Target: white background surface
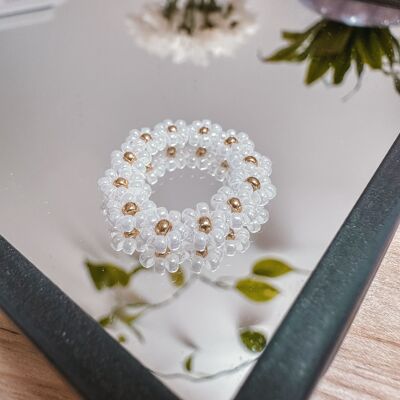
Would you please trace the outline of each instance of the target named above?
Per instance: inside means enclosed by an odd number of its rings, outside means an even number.
[[[126,32],[124,21],[126,15],[140,9],[140,3],[131,1],[70,1],[58,8],[54,19],[48,23],[0,32],[0,233],[4,236],[89,313],[97,317],[110,307],[113,294],[94,291],[83,264],[87,258],[97,261],[116,261],[129,268],[133,261],[112,253],[100,209],[101,197],[95,184],[109,164],[109,153],[120,145],[131,128],[152,125],[167,117],[188,120],[209,118],[228,128],[244,130],[250,134],[258,150],[273,160],[273,181],[279,190],[271,208],[271,219],[247,253],[225,262],[218,275],[244,276],[259,257],[279,256],[299,268],[311,271],[336,232],[397,135],[400,123],[399,98],[392,87],[392,82],[379,73],[367,73],[360,91],[347,103],[340,98],[350,91],[355,82],[351,79],[341,89],[327,88],[322,83],[308,89],[302,85],[304,67],[262,64],[257,58],[258,51],[270,52],[282,44],[278,34],[281,29],[302,29],[318,18],[295,1],[277,2],[252,1],[253,8],[259,13],[260,31],[233,59],[215,60],[208,69],[174,64],[153,57],[138,49]],[[304,282],[305,274],[292,274],[273,282],[283,293],[269,304],[251,304],[236,293],[221,292],[198,283],[174,303],[143,318],[137,323],[147,340],[141,345],[132,337],[126,346],[147,366],[157,371],[180,372],[182,360],[193,351],[192,345],[200,349],[195,359],[195,369],[208,372],[228,368],[252,356],[240,347],[237,335],[238,327],[254,325],[271,336]],[[191,171],[185,170],[170,182],[168,175],[155,197],[159,205],[180,209],[210,198],[218,186],[211,180],[191,180]],[[164,381],[168,386],[184,399],[229,399],[237,390],[246,370],[205,384],[181,380]],[[162,300],[174,290],[165,277],[143,274],[134,281],[134,289],[150,301]]]

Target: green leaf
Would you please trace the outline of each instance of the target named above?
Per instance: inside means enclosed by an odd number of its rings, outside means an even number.
[[[140,316],[140,313],[136,314],[130,315],[120,312],[117,315],[119,319],[127,325],[131,326],[134,321]]]
[[[301,32],[282,31],[281,34],[282,38],[286,40],[294,42],[294,41],[298,42],[299,41],[303,42],[311,36],[311,34],[316,35],[319,31],[322,28],[326,26],[327,22],[328,21],[322,20],[308,28],[305,31]]]
[[[108,315],[103,317],[98,320],[99,324],[103,327],[106,327],[112,324],[113,323],[113,319],[112,317]]]
[[[276,288],[262,281],[255,280],[255,279],[248,278],[246,279],[242,279],[236,282],[235,288],[250,300],[257,302],[264,302],[272,300],[279,292]]]
[[[296,53],[297,49],[301,46],[302,42],[296,42],[292,44],[277,51],[270,56],[263,59],[263,61],[268,62],[290,61],[292,57],[296,56]]]
[[[112,264],[108,263],[102,263],[96,264],[86,260],[85,264],[88,269],[93,282],[98,290],[102,290],[104,288],[108,288],[116,286],[127,286],[129,282],[131,275],[120,268]]]
[[[252,352],[258,352],[256,353],[263,351],[266,345],[267,341],[266,337],[262,333],[248,329],[250,330],[241,331],[240,336],[241,342],[243,343],[246,348]]]
[[[308,86],[320,78],[329,70],[330,64],[329,60],[326,58],[311,58],[306,75],[305,82]]]
[[[118,335],[117,339],[119,343],[124,343],[126,342],[126,338],[125,336],[121,334],[122,335]]]
[[[359,78],[360,78],[363,72],[364,68],[364,63],[359,53],[358,52],[356,47],[353,47],[352,52],[352,57],[356,65],[356,69],[358,77]]]
[[[184,361],[183,366],[184,366],[184,370],[188,371],[186,372],[191,372],[192,370],[193,359],[193,355],[189,355]]]
[[[395,53],[393,39],[389,29],[387,28],[377,28],[375,31],[379,40],[382,49],[390,64],[391,66],[395,61]]]
[[[274,277],[278,277],[294,270],[287,264],[282,261],[275,259],[262,259],[255,263],[253,267],[253,274],[272,278]]]
[[[352,55],[352,43],[350,42],[345,50],[339,55],[334,59],[332,64],[334,69],[333,83],[336,85],[340,84],[343,80],[345,76],[351,65]]]
[[[376,44],[375,40],[371,40],[368,28],[359,28],[356,35],[355,44],[356,49],[362,60],[364,64],[368,64],[372,69],[381,69],[381,58],[379,55],[380,49],[379,52],[376,48]]]
[[[182,287],[185,282],[185,278],[183,270],[180,267],[176,272],[172,273],[169,274],[170,279],[172,284],[176,286],[177,287]]]
[[[381,47],[380,41],[377,34],[375,30],[371,28],[369,32],[369,44],[370,56],[376,69],[381,69],[382,67],[382,57],[384,53],[384,51]]]
[[[310,54],[315,57],[319,57],[334,56],[340,54],[344,51],[352,33],[352,28],[346,25],[333,21],[329,21],[325,27],[321,29],[313,40],[312,49],[310,50]]]

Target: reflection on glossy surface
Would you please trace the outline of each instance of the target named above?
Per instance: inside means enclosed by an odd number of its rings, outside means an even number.
[[[400,44],[398,40],[391,32],[389,28],[363,28],[346,25],[342,23],[323,19],[305,30],[300,32],[282,31],[282,38],[288,42],[287,46],[279,50],[270,56],[264,58],[264,62],[274,62],[309,63],[305,79],[306,86],[324,78],[328,84],[337,85],[341,84],[352,65],[356,72],[358,79],[357,87],[360,86],[362,76],[367,66],[373,70],[379,70],[393,79],[395,89],[400,93]]]
[[[257,26],[254,14],[248,11],[245,0],[234,0],[227,2],[212,0],[165,0],[165,5],[153,4],[147,4],[138,12],[127,19],[129,31],[134,37],[138,45],[155,55],[162,57],[171,57],[174,63],[192,62],[193,64],[207,66],[211,57],[231,56],[236,52],[237,48],[247,41],[248,37],[256,32]]]
[[[95,263],[88,261],[86,263],[90,276],[97,290],[113,289],[115,293],[115,299],[108,313],[99,318],[99,323],[110,331],[113,336],[122,343],[128,344],[133,335],[140,343],[146,342],[146,332],[140,327],[140,320],[143,316],[168,306],[179,298],[185,292],[190,291],[192,286],[197,283],[208,286],[217,290],[237,292],[250,302],[263,303],[273,300],[280,292],[270,281],[293,271],[301,273],[280,260],[270,259],[261,259],[253,265],[247,276],[237,278],[227,276],[216,279],[203,275],[190,274],[187,278],[186,274],[191,271],[180,269],[173,273],[166,273],[167,278],[174,288],[173,292],[163,300],[156,302],[152,302],[152,289],[148,286],[148,294],[141,297],[135,291],[131,281],[140,279],[140,274],[149,270],[139,266],[127,271],[120,267],[109,263]],[[172,366],[168,369],[176,372],[153,371],[156,375],[165,379],[174,379],[178,378],[196,382],[215,379],[238,371],[252,364],[258,358],[248,357],[236,365],[214,372],[200,371],[193,367],[194,360],[203,349],[207,355],[207,349],[202,348],[202,344],[188,346],[188,343],[194,343],[192,338],[188,337],[181,343],[189,354],[182,361],[182,365]],[[253,353],[259,353],[266,347],[266,335],[250,325],[235,327],[236,333],[245,349]],[[202,323],[213,326],[216,322],[206,317]],[[217,337],[214,343],[215,347],[224,347]],[[178,342],[182,342],[182,338],[178,334],[175,338]],[[152,348],[157,353],[157,345]],[[153,370],[151,366],[147,365],[148,369]],[[211,371],[214,367],[210,366]]]
[[[386,27],[391,25],[400,23],[400,10],[391,8],[387,6],[383,6],[354,0],[300,0],[305,4],[325,17],[329,19],[344,23],[351,26],[370,27]]]
[[[238,280],[248,275],[251,266],[261,258],[286,259],[290,265],[307,270],[307,274],[289,273],[267,281],[281,292],[267,303],[250,301],[236,290],[222,290],[197,282],[172,303],[138,319],[138,327],[147,335],[144,343],[118,330],[125,346],[141,362],[159,372],[174,373],[187,361],[193,348],[201,348],[188,363],[193,371],[213,373],[234,367],[256,355],[244,349],[238,334],[238,327],[250,327],[270,340],[302,286],[397,135],[400,124],[399,98],[392,88],[392,82],[375,73],[364,74],[363,87],[350,101],[343,103],[341,97],[352,89],[354,83],[348,80],[334,91],[317,82],[311,91],[300,83],[303,72],[299,67],[284,63],[276,65],[262,63],[256,56],[259,50],[276,49],[279,32],[286,27],[301,30],[315,22],[316,15],[296,0],[276,1],[249,0],[249,4],[257,13],[260,29],[232,58],[217,58],[204,70],[189,63],[178,65],[148,54],[133,43],[122,21],[132,12],[132,1],[87,0],[68,2],[57,10],[57,17],[50,23],[0,32],[0,97],[0,232],[86,311],[96,318],[106,315],[116,299],[114,289],[98,291],[89,279],[81,260],[108,261],[130,272],[138,263],[129,256],[117,254],[111,249],[100,210],[101,200],[96,183],[108,164],[110,151],[118,146],[132,127],[149,126],[168,117],[186,119],[207,118],[248,132],[260,153],[268,155],[274,161],[274,181],[280,192],[271,206],[271,219],[245,253],[229,258],[209,279],[220,280],[226,275]],[[158,205],[179,211],[212,197],[220,184],[195,170],[172,172],[157,183],[154,199]],[[193,382],[182,379],[162,379],[180,398],[193,400],[214,399],[232,399],[252,365],[238,371],[212,380]],[[168,298],[176,288],[167,277],[141,271],[131,279],[129,288],[140,298],[156,303]],[[137,1],[137,9],[147,3]]]

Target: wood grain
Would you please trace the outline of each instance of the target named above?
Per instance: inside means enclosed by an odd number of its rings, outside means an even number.
[[[400,400],[400,276],[399,270],[400,260],[400,229],[396,235],[363,303],[335,359],[312,396],[312,400]],[[44,357],[6,316],[0,312],[0,400],[75,400],[80,398]]]
[[[319,384],[311,400],[400,400],[400,270],[400,229],[395,237],[356,317],[341,347],[329,369]]]

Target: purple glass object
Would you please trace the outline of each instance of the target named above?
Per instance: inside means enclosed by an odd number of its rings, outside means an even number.
[[[338,21],[350,26],[371,27],[383,27],[398,24],[400,23],[400,10],[384,6],[366,3],[355,0],[299,0],[304,4],[324,17],[328,19]]]

